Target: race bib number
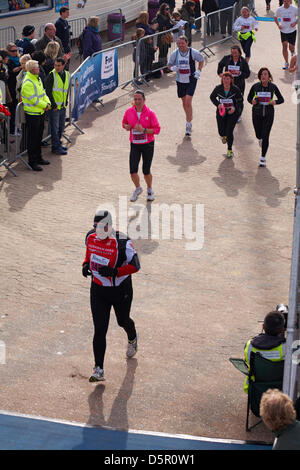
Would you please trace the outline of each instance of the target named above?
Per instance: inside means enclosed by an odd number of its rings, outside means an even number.
[[[229,65],[228,67],[228,71],[234,76],[239,76],[240,74],[240,66]]]
[[[258,92],[257,95],[258,102],[263,105],[267,105],[271,100],[271,92]]]
[[[225,108],[229,108],[233,106],[233,100],[231,99],[220,99],[220,103],[224,105]]]
[[[140,132],[135,130],[132,130],[132,142],[135,143],[141,144],[143,143],[147,143],[147,137],[145,133],[144,132]]]
[[[243,26],[243,30],[247,30],[248,29],[249,30],[250,29],[250,25],[246,24],[243,24],[245,25],[241,25]]]
[[[291,18],[289,17],[283,17],[283,22],[291,22]]]
[[[109,259],[106,258],[95,254],[93,253],[91,256],[90,265],[90,269],[98,273],[98,269],[102,266],[108,266],[109,263]]]

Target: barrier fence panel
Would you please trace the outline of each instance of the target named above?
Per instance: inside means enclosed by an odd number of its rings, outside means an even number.
[[[235,20],[236,6],[237,4],[232,5],[234,6],[207,14],[205,18],[204,35],[204,53],[207,48],[212,54],[214,54],[210,47],[217,44],[222,43],[230,39],[233,40],[233,24]]]
[[[7,27],[0,28],[0,47],[1,49],[5,49],[8,43],[13,42],[14,44],[17,39],[15,27],[11,26],[9,26]]]

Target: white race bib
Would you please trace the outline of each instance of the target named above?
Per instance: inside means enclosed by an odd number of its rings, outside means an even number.
[[[229,98],[230,99],[220,99],[220,103],[224,105],[225,108],[228,108],[233,106],[233,100]]]
[[[228,65],[228,71],[234,76],[239,76],[240,74],[240,66],[230,65]]]
[[[132,132],[132,143],[139,144],[146,143],[148,142],[147,137],[147,135],[143,132],[137,131],[133,129]]]
[[[262,105],[268,105],[271,100],[271,92],[257,92],[257,96],[258,102]]]
[[[98,275],[98,270],[100,266],[108,266],[109,262],[109,259],[106,258],[92,253],[91,255],[90,264],[90,268],[92,272],[96,272]]]

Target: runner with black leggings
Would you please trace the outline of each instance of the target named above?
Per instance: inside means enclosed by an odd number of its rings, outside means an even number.
[[[89,232],[86,237],[86,255],[82,267],[82,273],[84,277],[91,275],[92,279],[90,293],[90,299],[94,328],[93,348],[95,364],[94,370],[89,380],[95,382],[104,380],[104,373],[103,366],[106,347],[106,338],[109,322],[111,307],[113,307],[117,318],[118,325],[124,329],[128,337],[127,358],[133,357],[137,350],[137,335],[134,322],[130,317],[130,312],[133,294],[131,275],[140,269],[139,259],[131,241],[125,234],[113,230],[111,214],[107,211],[97,210],[94,219],[94,229]]]
[[[239,88],[233,84],[233,75],[229,72],[223,72],[221,80],[221,84],[215,87],[210,96],[211,101],[217,108],[216,113],[216,117],[218,128],[218,132],[222,139],[222,143],[227,144],[227,157],[232,159],[233,155],[232,147],[234,139],[233,132],[243,107],[243,97]]]
[[[259,166],[264,168],[266,165],[266,156],[269,145],[269,137],[274,119],[274,106],[283,103],[284,99],[276,85],[272,81],[273,79],[270,71],[264,67],[259,70],[258,75],[259,82],[254,84],[251,88],[247,98],[249,103],[253,105],[252,110],[252,120],[256,136],[259,141],[259,145],[261,146],[261,154]]]

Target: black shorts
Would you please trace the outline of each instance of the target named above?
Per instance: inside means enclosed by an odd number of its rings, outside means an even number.
[[[140,163],[141,156],[143,161],[142,171],[144,175],[149,175],[154,152],[154,141],[143,144],[137,144],[131,143],[130,154],[130,174],[138,173],[139,161]]]
[[[189,83],[181,83],[177,81],[177,94],[179,98],[182,98],[186,96],[186,95],[193,96],[196,88],[197,83],[197,79],[191,77]]]
[[[292,45],[295,45],[296,41],[296,39],[297,31],[295,30],[294,32],[290,33],[285,33],[281,32],[281,42],[287,42]]]

